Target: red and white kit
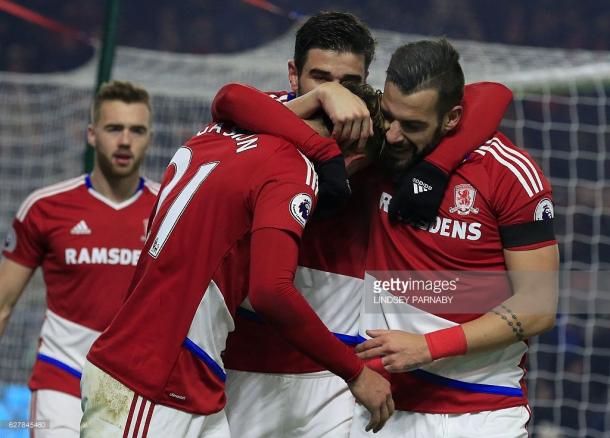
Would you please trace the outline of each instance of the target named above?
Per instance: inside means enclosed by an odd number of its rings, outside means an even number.
[[[367,329],[393,329],[422,334],[473,320],[511,296],[509,284],[494,279],[495,291],[491,291],[476,279],[465,278],[455,292],[449,292],[456,301],[449,307],[379,299],[399,295],[386,290],[376,291],[371,286],[375,280],[387,280],[388,271],[452,271],[505,272],[503,250],[530,250],[556,244],[552,228],[553,206],[550,186],[537,165],[526,152],[516,147],[502,133],[497,133],[466,159],[451,178],[436,221],[428,227],[418,228],[407,225],[394,225],[389,222],[387,212],[393,189],[392,184],[384,183],[379,190],[377,212],[373,215],[367,262],[367,286],[361,314],[360,333],[364,334]],[[488,411],[527,405],[523,366],[527,346],[526,342],[517,342],[507,347],[488,352],[440,359],[409,373],[392,374],[393,394],[397,410],[423,413],[454,414]]]
[[[232,433],[238,436],[268,436],[279,430],[288,437],[348,436],[350,427],[354,400],[343,381],[334,377],[284,341],[269,326],[264,324],[246,302],[238,309],[235,332],[229,335],[225,362],[229,370],[227,385],[228,401],[227,412]],[[358,321],[364,286],[364,273],[369,231],[369,214],[373,195],[370,191],[369,170],[350,178],[353,194],[342,213],[332,218],[310,223],[304,233],[295,284],[328,328],[347,345],[354,345],[364,340],[358,333]],[[277,109],[250,93],[247,101],[223,101],[224,107],[216,110],[224,115],[253,130],[273,133],[290,139],[298,144],[298,137],[305,137],[299,120],[276,114]],[[479,119],[478,129],[465,132],[467,136],[487,138],[477,130],[488,129],[489,135],[501,117],[501,110],[488,102],[484,119]],[[460,161],[464,155],[463,146],[478,143],[463,139],[458,142],[463,147],[450,147],[441,154],[442,161]],[[489,84],[469,86],[467,99],[471,105],[477,105],[480,93],[494,93]],[[276,91],[272,96],[281,102],[292,99],[294,95]],[[254,424],[249,419],[254,411],[269,420]]]
[[[264,277],[268,274],[249,270],[257,262],[255,252],[258,247],[251,235],[267,229],[280,230],[295,246],[283,250],[288,261],[294,257],[292,275],[296,264],[297,244],[314,204],[317,188],[317,177],[310,162],[289,143],[276,137],[245,133],[216,124],[209,124],[176,153],[165,175],[158,202],[158,209],[126,303],[109,328],[93,346],[88,357],[89,361],[148,401],[196,415],[210,415],[221,411],[225,404],[224,383],[226,377],[222,357],[227,335],[234,327],[235,310],[258,281],[254,274]],[[292,335],[303,348],[315,355],[317,351],[327,356],[327,364],[345,379],[356,377],[364,365],[346,348],[342,347],[324,328],[289,281],[290,290],[276,295],[269,291],[264,308],[267,318],[285,326],[285,336],[291,329],[288,320],[307,319],[307,329],[321,337],[319,346],[309,345],[306,329]],[[266,264],[259,269],[284,269]],[[264,251],[257,251],[262,260]]]
[[[31,390],[49,389],[80,397],[79,380],[86,355],[93,342],[108,325],[126,298],[126,286],[132,277],[146,237],[147,222],[158,192],[158,184],[142,178],[139,187],[133,197],[121,203],[113,202],[93,190],[88,175],[83,175],[36,191],[25,200],[16,215],[8,246],[3,252],[4,256],[19,264],[32,268],[41,266],[47,290],[47,310],[42,328],[37,358],[29,384]]]

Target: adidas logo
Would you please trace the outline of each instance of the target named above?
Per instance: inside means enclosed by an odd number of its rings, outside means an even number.
[[[418,194],[424,192],[426,192],[432,190],[432,186],[431,186],[416,178],[413,178],[413,190],[414,194]]]
[[[88,235],[92,233],[91,229],[89,228],[84,220],[82,220],[79,222],[71,229],[70,234],[75,235]]]

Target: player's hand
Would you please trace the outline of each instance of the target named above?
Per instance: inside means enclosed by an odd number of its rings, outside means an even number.
[[[359,376],[348,384],[350,390],[358,402],[364,406],[371,414],[371,418],[365,429],[367,432],[371,430],[375,433],[379,431],[394,412],[394,402],[391,394],[390,383],[379,374],[365,366]]]
[[[368,108],[362,100],[340,84],[335,82],[329,82],[323,84],[316,88],[318,95],[318,99],[322,108],[333,124],[333,131],[331,135],[344,150],[355,145],[349,150],[357,153],[362,152],[369,137],[373,135],[373,125]]]
[[[388,213],[391,221],[411,224],[415,226],[424,226],[435,220],[439,209],[448,183],[449,177],[444,171],[432,164],[424,160],[404,172],[398,183],[396,191],[390,202]]]
[[[334,214],[343,207],[351,194],[351,190],[343,156],[340,155],[326,161],[317,163],[314,166],[318,176],[319,186],[317,206],[314,213],[317,218],[321,218],[328,217]]]
[[[363,359],[371,359],[382,355],[382,363],[388,372],[396,373],[410,371],[432,361],[428,345],[423,335],[409,333],[397,330],[367,330],[367,334],[373,338],[360,344],[356,348],[356,352],[359,357]]]

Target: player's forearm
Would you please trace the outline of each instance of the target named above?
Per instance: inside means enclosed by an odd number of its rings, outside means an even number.
[[[297,291],[292,284],[286,284],[282,286],[277,285],[273,294],[272,302],[262,304],[260,300],[252,304],[256,311],[283,337],[296,348],[313,360],[347,381],[354,379],[361,371],[364,363],[358,359],[350,349],[339,341],[335,336],[331,334],[303,297]]]
[[[486,314],[453,330],[463,329],[468,353],[475,353],[504,347],[539,334],[552,328],[555,322],[555,317],[557,309],[558,290],[557,271],[559,263],[557,245],[551,245],[534,250],[524,251],[505,250],[505,261],[513,290],[512,296]]]
[[[341,154],[338,145],[331,139],[321,137],[290,110],[280,103],[275,101],[267,95],[251,87],[240,84],[229,84],[220,89],[212,104],[212,115],[215,121],[231,121],[241,128],[256,132],[279,136],[294,144],[305,156],[313,161],[324,161]]]
[[[12,311],[12,307],[4,306],[0,306],[0,338],[1,338],[5,330],[11,315]]]
[[[551,329],[555,323],[555,313],[540,313],[522,309],[525,303],[518,296],[514,296],[490,312],[477,319],[462,325],[466,338],[468,354],[492,350],[511,345],[537,335]]]
[[[297,97],[285,103],[285,107],[289,109],[298,117],[302,119],[310,119],[314,114],[322,109],[320,97],[321,87],[318,87],[308,93]]]
[[[274,229],[263,229],[253,232],[251,244],[251,269],[249,299],[256,312],[282,336],[296,348],[316,362],[348,381],[356,377],[361,371],[364,365],[351,350],[333,336],[293,285],[294,271],[296,267],[298,252],[298,245],[293,237],[287,232]]]
[[[8,259],[3,259],[0,263],[0,337],[3,334],[18,299],[30,278],[33,270],[24,266],[18,264]]]
[[[0,337],[2,336],[5,330],[20,293],[12,288],[11,287],[11,282],[7,278],[5,282],[1,275],[0,278]]]
[[[540,312],[528,307],[530,299],[523,299],[523,294],[517,294],[496,307],[490,312],[472,321],[449,328],[427,333],[425,337],[432,360],[458,355],[478,353],[499,349],[524,340],[548,330],[552,328],[555,322],[555,313]],[[548,296],[552,295],[549,290]]]

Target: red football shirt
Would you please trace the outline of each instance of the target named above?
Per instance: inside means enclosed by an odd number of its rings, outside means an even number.
[[[428,227],[418,228],[407,225],[391,224],[387,212],[394,189],[390,182],[382,183],[378,193],[376,211],[373,215],[369,243],[366,284],[360,328],[362,335],[368,329],[395,329],[415,333],[425,333],[475,319],[511,296],[510,284],[503,273],[506,269],[503,250],[528,250],[556,244],[552,228],[553,207],[550,186],[537,165],[526,152],[516,147],[503,134],[497,134],[469,156],[450,179],[437,219]],[[497,409],[527,404],[523,364],[527,346],[525,342],[518,342],[505,348],[489,352],[440,359],[412,373],[392,374],[393,393],[397,409],[409,411],[447,413],[472,412]],[[449,283],[435,291],[410,284],[407,290],[399,290],[388,283],[392,278],[406,282],[413,279],[420,280],[454,281],[455,288]]]
[[[87,175],[83,175],[36,191],[25,200],[18,211],[2,255],[13,261],[31,268],[41,266],[47,290],[47,309],[41,333],[38,355],[29,384],[31,389],[53,389],[80,397],[79,380],[85,357],[93,341],[108,325],[123,303],[146,237],[147,222],[156,198],[159,185],[142,178],[136,194],[120,204],[107,199],[93,189]]]
[[[317,177],[311,164],[289,143],[276,137],[227,130],[220,124],[209,124],[176,153],[165,175],[159,198],[158,209],[126,303],[113,322],[92,347],[88,359],[136,392],[153,401],[189,412],[207,414],[219,411],[224,405],[224,372],[221,354],[224,349],[227,333],[233,329],[233,317],[236,308],[246,297],[249,281],[250,237],[252,232],[266,227],[288,231],[299,239],[312,208],[317,188]]]

